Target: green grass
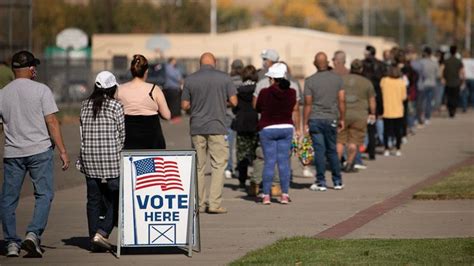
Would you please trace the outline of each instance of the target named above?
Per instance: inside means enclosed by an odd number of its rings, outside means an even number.
[[[452,174],[440,181],[416,193],[413,197],[415,199],[434,199],[438,200],[451,199],[474,199],[474,166],[468,166],[456,171]]]
[[[369,239],[347,240],[331,240],[302,237],[296,237],[278,241],[274,244],[251,252],[229,265],[470,265],[474,264],[474,238],[428,239],[397,239],[389,240]]]

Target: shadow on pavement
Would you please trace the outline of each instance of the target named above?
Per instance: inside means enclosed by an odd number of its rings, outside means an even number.
[[[300,183],[290,182],[290,188],[293,189],[309,189],[309,187],[310,185],[306,183]]]
[[[187,250],[177,247],[160,247],[152,248],[154,247],[148,248],[126,248],[122,247],[121,250],[121,254],[128,255],[154,255],[159,254],[163,255],[170,254],[168,255],[181,254],[185,255],[189,252]]]
[[[62,239],[62,243],[63,242],[65,246],[73,246],[78,247],[85,250],[89,250],[90,248],[90,238],[88,237],[72,237],[68,239]]]
[[[231,184],[225,183],[224,186],[225,188],[229,188],[235,191],[239,190],[240,188],[238,184]]]
[[[0,240],[0,255],[2,256],[6,256],[6,244],[4,240]]]

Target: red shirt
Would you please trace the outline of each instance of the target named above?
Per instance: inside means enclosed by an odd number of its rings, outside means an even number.
[[[285,90],[280,89],[277,84],[273,84],[268,88],[262,89],[259,94],[257,101],[256,108],[257,112],[261,113],[261,117],[258,124],[258,129],[260,130],[268,126],[280,124],[293,124],[292,115],[293,110],[296,103],[296,91],[290,88]]]

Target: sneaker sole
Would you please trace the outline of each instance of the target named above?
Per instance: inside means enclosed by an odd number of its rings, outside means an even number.
[[[26,239],[22,242],[21,247],[21,248],[28,252],[27,253],[26,257],[27,256],[29,257],[42,258],[43,255],[41,251],[37,249],[37,247],[33,241],[29,239]]]
[[[97,246],[98,247],[108,250],[111,250],[112,246],[111,248],[111,245],[104,243],[101,241],[93,241],[93,244]]]
[[[19,257],[19,252],[15,252],[17,253],[8,253],[7,252],[6,257]]]
[[[327,191],[327,188],[321,189],[322,188],[312,189],[310,188],[311,191],[317,191],[315,192],[321,191],[322,192]]]

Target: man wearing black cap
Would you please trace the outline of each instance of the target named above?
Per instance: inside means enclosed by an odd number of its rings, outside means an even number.
[[[5,137],[4,156],[4,179],[0,201],[0,208],[3,212],[3,233],[7,249],[7,256],[15,257],[19,256],[19,246],[27,251],[29,257],[42,257],[42,250],[40,246],[40,238],[46,226],[54,193],[53,178],[53,150],[52,141],[57,147],[62,163],[62,169],[66,170],[69,165],[69,159],[63,142],[58,120],[55,115],[58,110],[51,90],[45,85],[34,81],[36,74],[36,66],[41,63],[29,51],[20,51],[12,57],[12,68],[16,78],[0,91],[0,116],[3,121]],[[23,242],[16,234],[16,220],[15,211],[18,204],[21,189],[26,172],[29,172],[35,191],[35,207],[32,219],[26,230],[26,236]]]
[[[376,48],[370,45],[367,45],[364,54],[366,58],[362,61],[363,65],[363,70],[362,75],[367,78],[371,81],[374,87],[376,96],[376,112],[377,118],[383,114],[383,105],[382,94],[380,86],[380,82],[385,72],[385,67],[384,63],[379,60],[375,58],[376,52]],[[376,133],[383,136],[383,132],[377,132],[376,128],[375,123],[369,123],[367,128],[368,140],[367,152],[369,155],[369,159],[375,160],[375,151],[376,141],[375,137]],[[383,130],[383,126],[376,127],[382,130]],[[382,120],[378,120],[377,123],[382,123]]]

